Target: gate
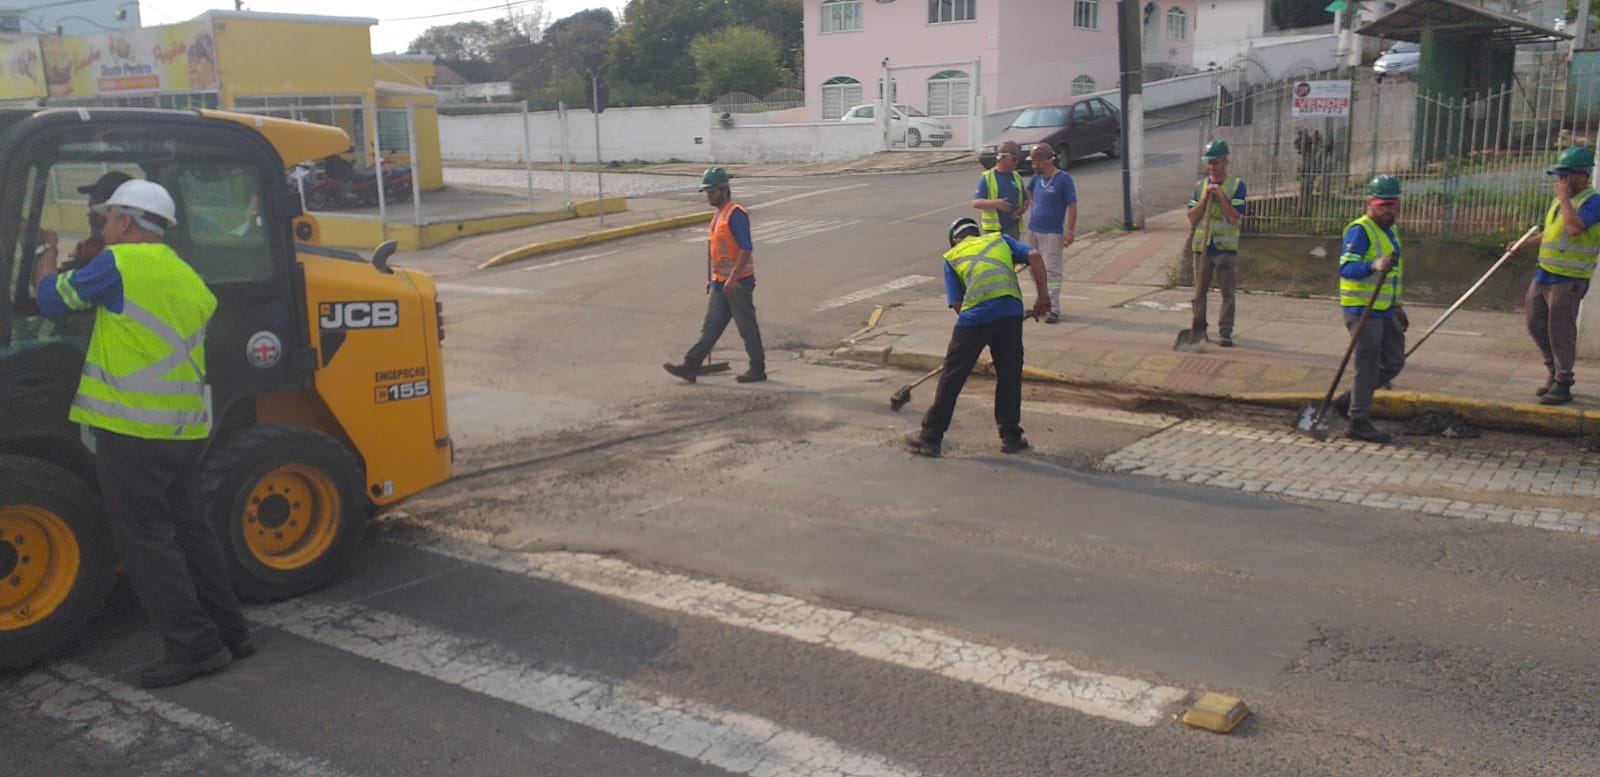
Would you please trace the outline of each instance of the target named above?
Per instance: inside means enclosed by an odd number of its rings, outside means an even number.
[[[877,102],[877,113],[882,114],[886,104],[896,106],[890,120],[880,116],[876,118],[885,135],[884,149],[892,151],[918,151],[975,150],[982,139],[982,105],[980,60],[954,62],[885,66],[875,86],[868,85],[864,97]],[[938,137],[947,132],[949,137]]]

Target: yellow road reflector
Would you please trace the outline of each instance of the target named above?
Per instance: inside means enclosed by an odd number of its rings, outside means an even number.
[[[1180,718],[1184,724],[1216,733],[1229,733],[1250,714],[1246,705],[1239,699],[1215,693],[1207,693],[1188,711]]]

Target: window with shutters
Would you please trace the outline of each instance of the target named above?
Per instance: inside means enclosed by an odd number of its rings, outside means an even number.
[[[961,116],[970,114],[972,109],[970,76],[965,72],[956,70],[947,70],[932,76],[927,83],[927,98],[928,112],[930,116]]]
[[[836,120],[842,117],[846,111],[862,102],[862,88],[860,82],[851,77],[836,77],[825,82],[821,87],[822,120]]]
[[[1100,4],[1099,0],[1075,0],[1074,11],[1074,28],[1095,30],[1099,29],[1099,16]]]
[[[929,0],[928,7],[928,24],[971,21],[975,20],[975,8],[977,0]]]
[[[1185,40],[1187,36],[1187,14],[1182,8],[1171,8],[1167,15],[1167,35],[1170,40]]]
[[[820,28],[821,33],[849,32],[862,30],[862,0],[823,0],[821,7],[822,18]]]
[[[1088,94],[1096,91],[1096,82],[1094,78],[1088,75],[1081,75],[1073,79],[1071,93],[1074,96]]]

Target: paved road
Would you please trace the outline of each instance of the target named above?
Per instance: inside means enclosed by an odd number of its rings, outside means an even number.
[[[352,568],[322,593],[253,611],[261,654],[205,681],[147,695],[126,684],[155,646],[123,590],[94,638],[30,673],[0,678],[1,774],[625,775],[728,774],[849,775],[1589,775],[1600,758],[1592,711],[1600,674],[1596,538],[1558,529],[1446,519],[1399,499],[1381,509],[1344,504],[1346,487],[1282,440],[1281,420],[1171,404],[1141,407],[1120,395],[1030,387],[1023,415],[1034,453],[1000,455],[981,378],[964,396],[945,460],[914,459],[894,447],[933,394],[923,385],[903,415],[887,411],[887,396],[912,376],[828,360],[825,347],[855,329],[874,304],[934,293],[945,223],[962,212],[975,172],[791,180],[753,197],[761,312],[773,381],[740,387],[725,375],[684,386],[659,369],[692,341],[699,322],[704,249],[695,230],[657,234],[445,280],[452,429],[461,447],[457,477],[375,528]],[[1536,441],[1496,436],[1471,443],[1411,441],[1406,449],[1475,503],[1524,505],[1474,478],[1481,460],[1495,456],[1575,489],[1585,461],[1530,451]],[[1184,703],[1209,690],[1245,697],[1256,714],[1229,738],[1188,729],[1172,721]],[[1297,498],[1175,481],[1220,460],[1289,481]],[[1088,213],[1116,214],[1113,163],[1075,169]],[[1180,199],[1193,165],[1174,163],[1163,196]],[[716,354],[743,368],[736,335]]]

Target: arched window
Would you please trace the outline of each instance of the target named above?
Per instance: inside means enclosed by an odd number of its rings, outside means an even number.
[[[821,86],[822,120],[838,120],[846,111],[862,102],[862,88],[860,82],[853,78],[843,76],[830,79]]]
[[[1175,7],[1170,9],[1167,14],[1167,37],[1171,40],[1185,40],[1187,36],[1187,14],[1183,9]]]
[[[1096,89],[1096,82],[1094,78],[1088,75],[1081,75],[1073,79],[1071,94],[1075,96],[1093,93]]]
[[[860,31],[862,27],[862,17],[861,0],[824,0],[821,4],[821,17],[820,32],[825,33]]]
[[[964,116],[972,113],[971,82],[969,74],[958,70],[947,70],[936,74],[927,80],[927,102],[929,116]]]

